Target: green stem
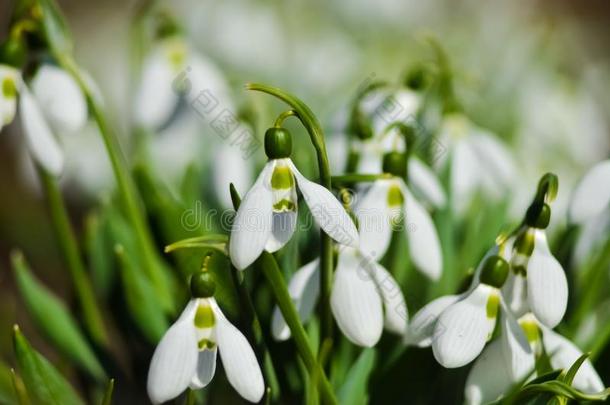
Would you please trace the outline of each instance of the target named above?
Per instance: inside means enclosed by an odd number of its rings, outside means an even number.
[[[385,173],[379,174],[353,174],[348,174],[340,175],[336,176],[332,176],[331,179],[334,188],[338,188],[345,185],[350,184],[354,184],[364,182],[373,182],[377,180],[384,179],[391,179],[393,176]]]
[[[280,89],[262,84],[250,83],[246,85],[246,89],[263,92],[274,96],[291,106],[308,133],[317,155],[320,180],[320,184],[330,190],[331,188],[331,174],[326,149],[323,130],[317,118],[308,106],[298,98]],[[333,261],[332,240],[325,232],[321,230],[320,275],[320,299],[322,334],[321,341],[328,340],[332,342],[333,325],[333,321],[330,303],[333,275]]]
[[[273,255],[267,252],[263,253],[254,264],[263,271],[272,289],[278,306],[290,330],[298,351],[310,375],[315,375],[318,379],[320,391],[325,403],[330,404],[338,404],[337,400],[330,384],[323,369],[318,363],[314,354],[309,344],[308,339],[292,300],[287,289],[279,267]]]
[[[244,284],[241,273],[231,264],[231,271],[233,280],[240,297],[241,307],[245,317],[251,329],[258,351],[263,353],[263,371],[265,375],[265,380],[271,391],[271,397],[275,400],[279,399],[280,391],[279,384],[273,363],[267,346],[264,340],[261,324],[255,311],[255,308],[249,292]]]
[[[67,210],[63,200],[57,180],[43,168],[37,165],[37,170],[45,192],[49,206],[50,214],[57,240],[63,257],[69,271],[83,315],[85,325],[92,339],[100,346],[108,347],[108,338],[101,313],[96,304],[95,296],[91,282],[87,275],[79,250],[76,237],[70,223]]]
[[[173,311],[174,307],[170,290],[164,273],[160,265],[160,260],[155,250],[153,240],[144,215],[133,180],[129,173],[128,167],[115,134],[111,131],[96,95],[91,89],[87,81],[74,61],[68,57],[58,57],[58,61],[62,67],[72,75],[85,95],[91,113],[98,126],[104,142],[117,183],[124,208],[136,235],[143,259],[143,266],[154,286],[165,309],[169,312]]]

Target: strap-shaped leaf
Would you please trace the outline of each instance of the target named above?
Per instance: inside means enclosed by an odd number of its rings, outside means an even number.
[[[19,329],[17,325],[14,326],[13,341],[15,354],[21,375],[29,396],[33,403],[37,404],[60,405],[75,405],[84,403],[73,388],[69,383],[50,362],[39,353],[33,349]]]
[[[100,380],[105,378],[105,373],[102,367],[69,310],[57,297],[34,277],[20,252],[14,252],[11,258],[17,284],[29,312],[36,325],[49,340],[60,352],[93,377]]]
[[[73,47],[70,33],[62,15],[54,0],[38,0],[37,3],[39,6],[42,13],[42,23],[44,31],[48,44],[52,51],[57,57],[69,55]]]
[[[369,348],[362,351],[357,360],[348,373],[345,380],[338,393],[339,400],[340,404],[357,405],[368,403],[368,381],[376,361],[376,349]]]

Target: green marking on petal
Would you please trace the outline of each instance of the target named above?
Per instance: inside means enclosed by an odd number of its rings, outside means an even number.
[[[394,207],[401,206],[404,202],[404,197],[401,190],[399,186],[394,184],[388,189],[387,199],[387,203],[389,207]]]
[[[539,338],[539,330],[537,325],[534,321],[527,319],[528,320],[523,320],[519,321],[519,323],[525,334],[528,341],[529,342],[535,342],[540,339]]]
[[[277,212],[279,212],[294,211],[296,207],[295,208],[295,204],[291,201],[287,199],[283,199],[278,202],[274,204],[273,205],[273,210]]]
[[[289,167],[283,166],[277,166],[274,170],[271,179],[271,185],[273,189],[278,190],[286,189],[290,189],[294,187],[294,178],[292,173]]]
[[[490,319],[495,319],[497,316],[499,306],[500,302],[500,297],[498,293],[497,292],[493,292],[489,295],[486,307],[487,317]]]
[[[215,324],[215,317],[211,306],[207,305],[199,305],[196,312],[194,319],[194,323],[197,328],[204,329],[213,327]]]
[[[17,91],[16,85],[12,77],[5,77],[3,81],[2,82],[2,93],[3,97],[7,99],[11,99],[16,97]]]
[[[172,67],[177,70],[181,68],[184,64],[186,59],[186,48],[183,43],[178,42],[173,44],[169,47],[167,56]]]
[[[208,339],[201,339],[198,343],[198,349],[201,350],[207,349],[210,350],[214,349],[216,345],[215,342],[212,341]]]

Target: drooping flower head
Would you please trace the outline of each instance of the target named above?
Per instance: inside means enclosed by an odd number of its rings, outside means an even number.
[[[231,232],[230,251],[231,259],[236,268],[243,270],[255,261],[263,250],[274,252],[282,248],[291,238],[296,227],[298,203],[297,196],[297,188],[300,190],[316,223],[334,240],[345,245],[358,246],[358,232],[353,222],[341,204],[329,190],[305,178],[296,167],[290,158],[292,147],[291,134],[284,128],[272,127],[265,133],[265,150],[269,160],[252,187],[245,196],[237,212]]]
[[[242,397],[251,402],[259,402],[264,393],[264,383],[261,370],[254,352],[243,334],[227,320],[214,298],[215,284],[210,272],[203,271],[192,276],[191,289],[192,298],[178,319],[168,330],[162,338],[153,355],[149,369],[147,387],[148,395],[153,403],[160,403],[173,399],[188,388],[199,389],[206,387],[215,375],[217,356],[219,352],[229,382]]]

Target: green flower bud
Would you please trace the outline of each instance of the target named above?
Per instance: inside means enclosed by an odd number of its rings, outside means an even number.
[[[531,227],[539,229],[546,229],[549,225],[551,214],[551,209],[549,205],[545,203],[539,204],[535,202],[528,208],[526,215],[526,224]]]
[[[509,273],[509,265],[506,260],[499,256],[493,255],[486,259],[481,272],[480,277],[481,282],[496,288],[500,288],[504,285]]]
[[[404,178],[406,177],[407,163],[406,154],[399,152],[388,152],[383,157],[383,172],[391,174],[398,177]]]
[[[0,45],[0,63],[10,65],[17,68],[21,68],[24,64],[26,60],[26,46],[23,40],[19,38],[9,38],[7,41]]]
[[[413,90],[417,91],[425,89],[428,85],[430,81],[430,75],[428,69],[421,65],[412,68],[408,71],[405,77],[404,81],[404,85],[409,88]]]
[[[191,276],[190,283],[191,296],[195,298],[208,298],[213,296],[216,288],[216,284],[214,276],[210,271],[204,270],[196,273]]]
[[[292,150],[292,137],[288,130],[280,127],[271,127],[266,131],[264,140],[265,152],[269,159],[281,159],[290,157]]]

